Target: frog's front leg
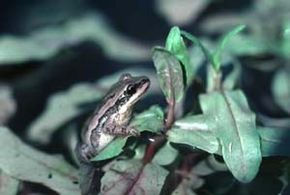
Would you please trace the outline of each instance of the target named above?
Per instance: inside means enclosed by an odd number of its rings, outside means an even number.
[[[103,131],[105,133],[110,135],[119,136],[139,136],[140,134],[140,132],[134,128],[129,126],[120,125],[112,123],[110,124],[108,124]]]

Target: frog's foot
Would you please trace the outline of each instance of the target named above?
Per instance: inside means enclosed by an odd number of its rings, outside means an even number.
[[[104,133],[106,133],[110,135],[119,136],[140,136],[140,132],[134,128],[129,126],[128,127],[126,126],[119,126],[115,125],[113,126],[109,126],[105,129]]]
[[[127,135],[133,136],[137,137],[140,136],[140,132],[134,128],[132,127],[127,127],[126,129],[128,133]]]

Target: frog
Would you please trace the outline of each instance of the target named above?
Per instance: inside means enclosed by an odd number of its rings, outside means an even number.
[[[150,85],[150,80],[145,76],[132,76],[129,72],[121,75],[119,79],[110,89],[104,97],[92,115],[87,121],[82,131],[81,136],[81,144],[79,144],[77,149],[81,160],[87,162],[94,157],[108,145],[112,141],[117,137],[138,136],[141,134],[134,127],[127,125],[131,119],[133,109],[135,105],[143,96],[148,89]]]

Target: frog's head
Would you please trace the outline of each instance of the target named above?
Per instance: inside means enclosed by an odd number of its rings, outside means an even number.
[[[150,81],[146,76],[142,76],[134,77],[127,73],[128,74],[123,74],[120,78],[119,82],[120,88],[119,93],[119,97],[116,103],[119,104],[119,108],[122,108],[127,109],[134,105],[142,96],[147,90],[148,89],[150,85]]]

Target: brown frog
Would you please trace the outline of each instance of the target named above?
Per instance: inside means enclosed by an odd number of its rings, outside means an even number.
[[[132,110],[135,104],[144,94],[150,86],[150,81],[147,77],[143,76],[138,77],[134,77],[129,74],[123,74],[117,83],[113,85],[107,94],[103,99],[100,105],[95,111],[91,118],[87,121],[86,125],[82,132],[82,143],[78,146],[78,150],[81,160],[85,161],[89,161],[93,157],[97,155],[99,151],[103,149],[117,136],[138,136],[139,132],[135,129],[133,127],[127,126],[132,114]]]

